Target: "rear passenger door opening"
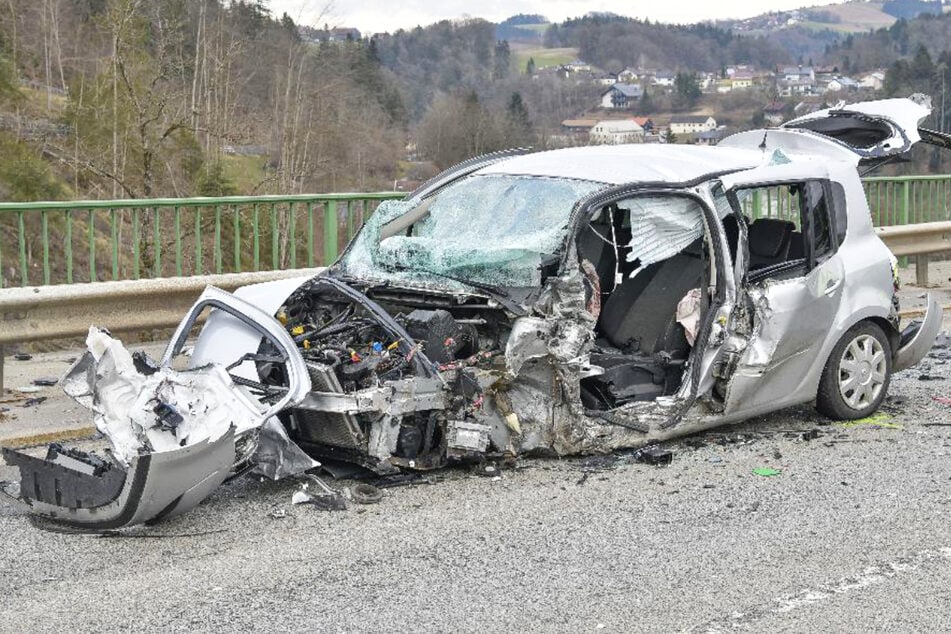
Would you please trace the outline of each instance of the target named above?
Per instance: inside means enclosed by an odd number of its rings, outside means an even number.
[[[709,207],[699,196],[669,192],[643,193],[629,195],[598,207],[581,222],[577,236],[578,261],[586,280],[588,308],[596,320],[594,348],[589,359],[596,373],[581,380],[582,399],[587,409],[607,410],[681,393],[687,382],[694,347],[705,348],[706,331],[702,326],[720,295],[718,291],[718,255],[711,246],[720,242],[710,237]]]
[[[718,385],[718,394],[727,395],[726,414],[741,404],[746,408],[765,404],[778,393],[793,393],[800,385],[789,384],[789,379],[804,380],[831,332],[841,301],[844,279],[844,269],[838,250],[846,235],[845,197],[841,187],[823,178],[775,182],[735,183],[728,194],[734,212],[723,221],[731,251],[737,239],[746,249],[748,264],[738,285],[746,295],[751,309],[749,329],[754,335],[741,361],[743,377],[756,377],[755,382],[735,381],[729,391],[726,384]]]

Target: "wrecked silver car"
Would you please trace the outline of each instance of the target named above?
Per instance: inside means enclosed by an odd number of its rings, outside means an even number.
[[[895,259],[874,232],[857,168],[890,160],[921,140],[947,145],[949,138],[917,127],[931,109],[921,98],[871,102],[822,111],[773,129],[737,133],[716,147],[638,145],[576,148],[528,154],[504,153],[473,159],[441,174],[402,201],[381,204],[335,264],[316,277],[259,284],[229,294],[210,288],[185,319],[160,363],[138,369],[94,349],[66,378],[75,396],[86,399],[115,448],[110,462],[57,449],[45,461],[6,451],[23,475],[19,495],[35,512],[80,526],[109,527],[159,519],[191,507],[229,475],[252,466],[275,478],[314,466],[298,447],[317,460],[355,463],[378,474],[439,468],[453,461],[531,453],[561,455],[634,448],[813,400],[820,412],[836,419],[858,419],[874,412],[885,397],[891,373],[917,363],[932,345],[940,325],[940,308],[931,299],[925,320],[899,329]],[[195,320],[207,307],[212,310],[184,370],[171,369]],[[152,382],[129,379],[135,373],[161,376]]]

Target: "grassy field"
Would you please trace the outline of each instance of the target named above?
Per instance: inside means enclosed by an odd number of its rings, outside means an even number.
[[[535,64],[538,69],[548,66],[554,66],[571,62],[578,57],[578,48],[544,48],[512,45],[512,68],[519,73],[524,73],[529,59],[534,59]]]
[[[811,10],[824,11],[839,17],[841,21],[837,23],[803,22],[801,26],[818,30],[828,29],[846,33],[865,32],[871,29],[875,29],[891,26],[897,19],[882,11],[883,2],[871,2],[854,1],[840,4],[810,7]]]

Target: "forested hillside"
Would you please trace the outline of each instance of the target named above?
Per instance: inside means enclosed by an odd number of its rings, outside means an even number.
[[[869,33],[849,34],[827,30],[784,27],[763,37],[712,25],[670,26],[605,14],[593,14],[552,25],[539,15],[517,15],[498,25],[479,19],[448,21],[380,37],[328,41],[326,29],[303,29],[287,16],[271,15],[265,0],[7,0],[0,15],[0,200],[210,195],[387,189],[400,177],[416,177],[470,155],[518,145],[546,147],[564,120],[592,112],[604,87],[597,74],[635,67],[681,72],[683,78],[700,71],[721,73],[727,65],[748,64],[767,72],[787,63],[836,65],[844,75],[886,67],[888,95],[920,91],[938,95],[951,84],[951,15],[922,15]],[[689,104],[714,110],[727,103],[726,120],[741,124],[776,95],[767,89]],[[576,55],[596,68],[586,79],[567,79],[554,68]],[[675,106],[676,100],[654,90],[653,104],[639,104],[641,115]]]
[[[405,113],[392,75],[383,69],[367,41],[319,45],[303,41],[290,18],[274,19],[260,0],[240,0],[226,4],[215,0],[9,0],[0,12],[0,36],[2,40],[0,146],[25,156],[18,171],[0,166],[0,198],[105,197],[314,191],[373,188],[392,179],[404,144]]]
[[[582,18],[568,20],[559,25],[554,25],[545,33],[545,45],[549,47],[577,47],[581,58],[608,70],[620,70],[627,66],[653,67],[690,70],[717,69],[724,65],[755,63],[764,67],[790,61],[791,53],[764,37],[742,37],[714,26],[703,24],[685,26],[657,24],[611,14],[590,14]]]

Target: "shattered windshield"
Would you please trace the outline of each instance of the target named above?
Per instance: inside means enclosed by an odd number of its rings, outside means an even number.
[[[451,278],[496,286],[523,287],[540,285],[540,265],[545,257],[558,253],[563,244],[571,210],[579,200],[605,186],[601,183],[566,179],[503,175],[477,175],[466,178],[423,201],[384,202],[368,221],[341,262],[343,269],[351,275],[373,279],[433,283],[437,277],[441,286],[460,287]]]

